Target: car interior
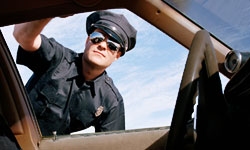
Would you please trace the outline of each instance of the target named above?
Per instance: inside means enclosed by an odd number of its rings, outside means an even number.
[[[145,20],[189,50],[188,56],[182,78],[180,87],[177,98],[172,121],[170,127],[165,127],[119,131],[73,135],[54,136],[46,137],[42,136],[28,97],[15,63],[2,33],[0,35],[0,123],[1,129],[0,142],[4,149],[43,150],[60,149],[64,150],[69,149],[76,150],[80,149],[93,150],[98,149],[120,150],[165,149],[169,150],[180,149],[188,149],[237,148],[247,146],[248,136],[250,132],[249,127],[249,83],[249,56],[247,52],[243,53],[232,53],[233,49],[209,31],[186,16],[175,7],[180,6],[190,6],[192,3],[205,5],[207,1],[201,1],[195,0],[189,3],[179,0],[86,0],[53,0],[49,1],[39,0],[25,0],[21,1],[9,0],[4,2],[0,7],[0,16],[2,19],[0,26],[10,25],[38,19],[74,14],[106,9],[121,8],[125,8]],[[219,73],[221,73],[230,79],[223,92]],[[236,64],[237,59],[243,57],[245,62],[241,63],[236,71],[229,71],[231,66]],[[193,105],[198,102],[196,127],[194,130],[194,121],[191,115],[194,111]],[[225,61],[229,65],[225,66]],[[228,58],[233,55],[232,59]]]

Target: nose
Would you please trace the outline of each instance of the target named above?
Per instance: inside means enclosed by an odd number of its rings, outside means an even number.
[[[97,49],[103,51],[107,49],[107,43],[105,39],[104,41],[103,41],[99,43],[97,48],[99,48]]]

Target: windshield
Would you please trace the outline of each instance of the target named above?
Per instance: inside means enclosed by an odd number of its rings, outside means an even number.
[[[237,1],[233,0],[219,0],[215,1],[203,0],[162,0],[167,3],[182,13],[187,17],[211,33],[216,37],[233,49],[243,51],[250,51],[250,29],[249,31],[250,25],[250,16],[249,12],[250,6],[250,1],[240,0]]]

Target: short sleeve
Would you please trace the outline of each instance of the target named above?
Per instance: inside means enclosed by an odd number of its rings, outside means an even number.
[[[108,113],[109,114],[102,115],[99,122],[95,127],[95,131],[98,132],[108,131],[121,130],[125,130],[125,120],[124,105],[123,101],[120,101],[117,106],[112,108]]]
[[[124,104],[123,99],[120,93],[114,84],[111,78],[107,76],[106,77],[105,84],[108,85],[109,88],[105,88],[106,98],[104,101],[104,106],[107,110],[101,115],[96,124],[95,128],[96,132],[108,131],[121,130],[125,130],[125,117]]]
[[[37,51],[33,52],[25,51],[20,45],[18,48],[16,63],[27,66],[30,69],[35,73],[41,73],[47,70],[50,66],[58,64],[56,63],[61,60],[63,53],[63,51],[64,47],[60,44],[56,42],[53,38],[50,38],[50,39],[43,35],[41,35],[42,41],[41,45]]]

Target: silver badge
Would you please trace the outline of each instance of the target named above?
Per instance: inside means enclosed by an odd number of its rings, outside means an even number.
[[[97,109],[96,113],[95,111],[95,115],[96,117],[100,116],[103,111],[104,107],[103,106],[99,106]]]

